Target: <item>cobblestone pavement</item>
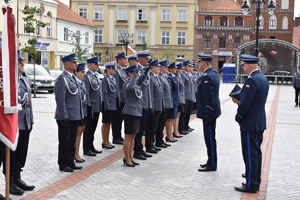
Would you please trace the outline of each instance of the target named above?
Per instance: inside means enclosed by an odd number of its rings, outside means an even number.
[[[59,171],[57,163],[58,138],[56,121],[54,119],[55,103],[53,94],[37,93],[38,98],[33,99],[33,106],[35,122],[31,136],[27,162],[21,177],[36,186],[34,191],[26,192],[21,196],[10,195],[12,200],[23,199],[51,199],[55,200],[80,199],[132,199],[136,200],[149,199],[231,199],[267,199],[271,200],[294,199],[300,199],[299,185],[300,181],[299,175],[300,163],[300,138],[299,134],[300,120],[300,107],[294,107],[294,89],[289,85],[277,86],[271,84],[266,107],[266,112],[268,116],[268,126],[263,145],[265,153],[261,188],[259,194],[243,194],[235,191],[233,186],[240,186],[245,180],[240,176],[244,171],[241,149],[239,127],[234,118],[237,106],[227,96],[235,84],[221,83],[220,92],[222,114],[217,122],[218,170],[215,172],[201,173],[197,170],[200,163],[205,163],[207,158],[202,129],[202,121],[193,116],[190,125],[195,130],[167,148],[145,161],[137,161],[141,164],[134,168],[124,167],[122,161],[123,155],[122,146],[118,145],[112,150],[104,149],[102,154],[93,157],[81,156],[87,161],[80,165],[85,168],[72,174]],[[101,122],[97,129],[95,137],[95,145],[97,149],[101,149]],[[0,182],[0,193],[4,195],[5,179],[1,175]]]

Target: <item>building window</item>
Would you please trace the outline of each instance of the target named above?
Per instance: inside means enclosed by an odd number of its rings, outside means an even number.
[[[227,26],[227,17],[224,17],[224,16],[220,18],[220,26]]]
[[[94,41],[96,43],[102,43],[102,30],[95,30],[95,34]]]
[[[147,20],[146,11],[146,9],[138,9],[138,20],[145,21]]]
[[[219,48],[226,48],[226,37],[219,37]]]
[[[178,12],[178,21],[181,22],[186,22],[187,20],[187,10],[183,9],[179,9]]]
[[[235,26],[243,26],[243,18],[242,17],[239,17],[235,18]]]
[[[101,8],[95,8],[94,11],[94,19],[97,20],[103,20],[103,9]]]
[[[177,44],[180,45],[185,45],[186,43],[186,32],[178,32],[177,37],[178,38],[177,41],[178,41]]]
[[[47,22],[46,27],[46,35],[47,37],[51,37],[51,22]]]
[[[36,35],[39,36],[41,35],[41,27],[37,25],[40,23],[40,20],[37,20],[36,23]]]
[[[145,43],[146,31],[137,31],[137,44],[144,44]]]
[[[205,26],[211,26],[214,24],[212,23],[213,21],[212,22],[213,19],[213,18],[209,16],[208,16],[206,17],[205,18]]]
[[[122,39],[118,37],[122,34],[123,35],[125,35],[126,31],[127,30],[118,30],[117,40],[118,42],[116,43],[121,44],[123,43],[119,40]]]
[[[48,10],[47,15],[48,17],[52,17],[52,13],[49,11]]]
[[[170,41],[170,32],[168,31],[163,31],[162,34],[162,43],[161,44],[165,45],[169,45]]]
[[[269,20],[269,29],[276,29],[277,27],[277,19],[275,15],[272,15]]]
[[[263,29],[264,24],[264,20],[262,16],[263,15],[260,15],[259,20],[259,29]]]
[[[288,29],[288,17],[286,16],[284,16],[282,20],[282,29],[286,29],[284,30]]]
[[[121,8],[119,8],[118,11],[118,20],[127,20],[127,9]]]
[[[204,48],[211,48],[211,37],[204,37]]]
[[[79,15],[84,18],[87,19],[87,8],[79,8]]]
[[[85,32],[85,44],[89,44],[89,33],[87,32]]]
[[[270,25],[271,27],[275,27],[276,25],[276,20],[275,19],[271,19],[270,21]]]
[[[68,39],[69,33],[68,28],[64,27],[64,41],[68,41]]]
[[[171,10],[169,9],[163,9],[162,12],[162,21],[171,21]]]
[[[241,38],[239,37],[234,37],[234,48],[238,48],[241,44]]]

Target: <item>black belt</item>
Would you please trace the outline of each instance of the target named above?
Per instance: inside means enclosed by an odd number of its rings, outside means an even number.
[[[26,108],[25,109],[30,107],[32,105],[29,103],[24,103],[22,106],[22,108]]]

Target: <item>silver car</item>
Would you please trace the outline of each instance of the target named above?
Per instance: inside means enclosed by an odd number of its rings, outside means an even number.
[[[36,81],[35,85],[36,91],[45,90],[46,90],[50,93],[53,93],[54,91],[54,84],[55,78],[50,75],[49,73],[43,66],[35,64],[35,77]],[[33,90],[34,88],[34,71],[33,64],[25,64],[24,67],[25,71],[24,72],[25,78],[26,76],[29,81],[30,85]]]

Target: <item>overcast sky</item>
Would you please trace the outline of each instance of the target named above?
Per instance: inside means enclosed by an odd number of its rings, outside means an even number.
[[[294,13],[294,17],[299,17],[300,11],[300,0],[295,0],[295,4],[294,8],[295,12]],[[66,4],[67,6],[69,4],[69,0],[59,0],[62,2]]]

